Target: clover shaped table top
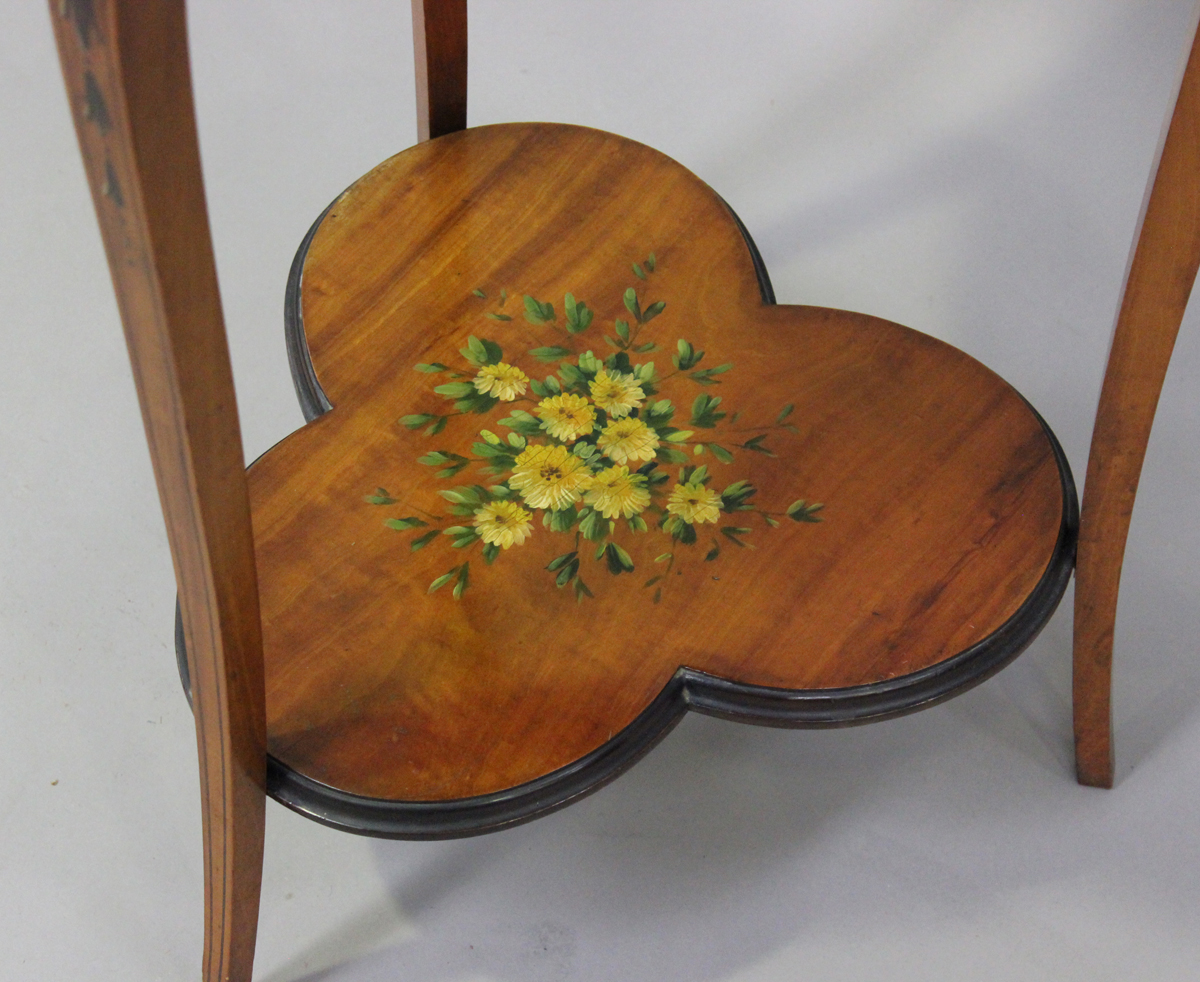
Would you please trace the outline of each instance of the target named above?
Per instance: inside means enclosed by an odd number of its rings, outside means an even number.
[[[946,697],[990,675],[1025,647],[1054,610],[1070,575],[1076,511],[1071,476],[1051,434],[1016,391],[962,351],[874,316],[772,302],[749,241],[720,197],[679,164],[644,146],[594,129],[516,123],[464,131],[404,151],[365,175],[331,205],[302,245],[289,289],[293,369],[311,421],[253,464],[249,476],[263,613],[271,793],[326,823],[387,836],[465,835],[535,816],[602,784],[648,749],[687,708],[774,725],[839,725],[899,714]]]

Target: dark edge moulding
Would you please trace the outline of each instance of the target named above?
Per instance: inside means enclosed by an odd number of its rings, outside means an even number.
[[[738,683],[682,666],[655,698],[625,729],[583,758],[531,782],[488,795],[445,801],[398,801],[366,797],[339,790],[302,775],[268,754],[267,793],[286,807],[329,827],[374,837],[417,840],[459,838],[501,830],[549,814],[597,790],[624,772],[663,739],[688,710],[739,722],[787,728],[826,728],[850,726],[897,717],[940,703],[990,678],[1030,645],[1056,610],[1073,572],[1079,516],[1076,488],[1064,451],[1043,418],[1030,406],[1043,428],[1055,456],[1062,488],[1062,520],[1056,545],[1041,580],[1013,616],[993,634],[952,657],[920,671],[877,683],[825,690],[791,690]],[[292,378],[307,423],[333,408],[317,380],[304,333],[301,298],[303,268],[312,239],[340,196],[320,214],[301,242],[290,269],[285,296],[285,337]],[[777,302],[761,255],[742,221],[723,199],[748,248],[765,305]],[[175,635],[179,674],[190,705],[191,691],[181,614],[177,603]]]

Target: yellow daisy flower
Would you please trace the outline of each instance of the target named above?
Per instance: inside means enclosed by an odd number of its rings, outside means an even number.
[[[692,524],[714,523],[719,520],[719,508],[721,497],[717,492],[710,490],[701,484],[675,484],[667,504],[667,511]]]
[[[598,448],[617,464],[625,464],[631,461],[646,461],[653,458],[659,445],[657,434],[638,418],[626,418],[612,422],[605,427],[597,442]]]
[[[582,461],[561,445],[530,445],[516,458],[513,473],[508,484],[520,493],[530,507],[558,510],[578,501],[591,480],[591,472]]]
[[[482,367],[472,382],[479,393],[492,396],[501,401],[512,401],[525,393],[529,379],[521,368],[501,362]]]
[[[537,415],[542,419],[542,426],[552,437],[565,441],[572,441],[593,431],[595,418],[595,410],[585,397],[569,393],[542,399],[536,409]]]
[[[480,537],[485,543],[498,545],[505,550],[514,545],[521,545],[530,534],[532,529],[531,514],[515,502],[501,500],[491,502],[476,511],[474,524]]]
[[[596,405],[605,411],[612,419],[618,419],[628,416],[631,410],[640,406],[646,395],[633,376],[601,369],[590,384],[591,395]]]
[[[630,474],[628,468],[622,465],[606,469],[595,475],[584,497],[585,503],[591,506],[605,518],[612,519],[621,516],[628,518],[643,511],[650,504],[650,495],[644,484],[642,475]]]

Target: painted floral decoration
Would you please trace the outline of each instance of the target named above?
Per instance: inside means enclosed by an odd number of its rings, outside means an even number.
[[[773,430],[797,432],[787,420],[794,406],[785,404],[770,425],[746,425],[707,389],[734,367],[728,363],[700,369],[706,353],[680,337],[671,358],[674,370],[660,375],[653,360],[634,360],[660,350],[647,327],[667,308],[662,300],[643,306],[635,287],[623,294],[625,317],[614,318],[614,333],[603,338],[612,351],[602,359],[576,341],[592,326],[594,311],[569,293],[564,296],[562,328],[553,304],[524,295],[524,318],[537,330],[564,331],[554,344],[530,347],[520,359],[508,360],[498,342],[472,335],[461,353],[467,365],[417,364],[416,371],[448,378],[432,392],[453,404],[451,410],[404,415],[398,424],[436,438],[456,416],[504,414],[491,424],[507,434],[481,428],[468,456],[446,449],[431,450],[417,459],[448,482],[472,466],[490,481],[441,489],[449,515],[427,512],[384,520],[396,532],[419,531],[409,544],[414,553],[444,536],[452,547],[465,553],[478,547],[486,564],[546,533],[564,538],[570,546],[545,567],[559,588],[571,587],[577,599],[594,596],[583,576],[583,561],[590,552],[612,576],[635,572],[635,563],[621,541],[640,534],[661,534],[665,549],[655,560],[655,572],[643,584],[657,604],[681,551],[711,540],[703,560],[718,561],[722,544],[746,547],[754,515],[769,529],[778,528],[783,517],[802,523],[820,522],[821,504],[798,500],[777,513],[751,503],[758,490],[746,480],[735,480],[718,490],[702,457],[710,454],[720,465],[733,465],[740,451],[776,456],[765,442]],[[451,583],[456,599],[470,586],[470,560],[465,558],[429,584],[431,593]],[[679,410],[670,397],[688,385],[698,386],[684,429],[673,425]],[[501,290],[494,310],[480,311],[492,321],[509,322],[507,290]],[[645,283],[660,267],[653,252],[644,262],[631,264],[633,274]],[[402,501],[380,487],[365,500],[375,506],[404,506]],[[558,371],[539,380],[532,375],[532,363],[558,363]],[[474,297],[487,304],[489,295],[477,288]]]

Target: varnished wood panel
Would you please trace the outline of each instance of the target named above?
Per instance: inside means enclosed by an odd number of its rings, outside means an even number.
[[[643,146],[598,131],[547,125],[497,126],[459,133],[399,154],[356,183],[331,209],[315,234],[303,272],[303,318],[317,378],[334,408],[260,458],[249,474],[261,574],[270,752],[300,773],[355,794],[423,802],[491,794],[538,778],[598,750],[642,713],[682,667],[754,685],[811,691],[870,685],[929,669],[997,633],[1045,576],[1065,522],[1059,466],[1036,414],[1002,380],[960,351],[877,317],[809,307],[763,305],[753,265],[737,227],[715,193],[669,159]],[[707,563],[706,537],[683,548],[659,601],[643,583],[663,568],[660,530],[617,535],[637,572],[614,577],[587,553],[579,569],[595,596],[577,603],[546,570],[568,538],[539,527],[489,567],[478,559],[478,544],[460,553],[440,538],[414,553],[410,541],[432,527],[445,504],[438,491],[488,480],[464,471],[451,482],[415,461],[432,449],[466,453],[481,426],[506,433],[496,422],[515,402],[481,416],[454,416],[436,437],[396,421],[446,411],[416,364],[440,363],[470,375],[459,351],[470,334],[491,339],[532,376],[551,373],[525,353],[529,346],[569,340],[561,328],[568,291],[596,312],[576,349],[607,350],[626,290],[635,287],[643,307],[662,299],[667,304],[643,329],[659,350],[637,360],[653,359],[669,375],[671,351],[680,337],[707,353],[701,367],[734,366],[702,388],[685,373],[662,386],[684,414],[696,394],[717,395],[741,412],[742,441],[766,430],[772,456],[736,449],[732,465],[704,454],[717,488],[749,479],[759,490],[755,502],[784,519],[779,529],[755,515],[743,549],[712,528],[721,556]],[[448,586],[429,594],[428,585],[474,552],[469,589],[456,601]],[[781,515],[795,499],[825,503],[821,524],[793,523]],[[556,304],[556,324],[534,324],[522,315],[524,295]],[[385,519],[422,514],[431,525],[399,533]],[[739,427],[724,423],[706,438],[737,448]],[[404,502],[384,507],[363,500],[381,486]]]
[[[206,925],[203,973],[208,982],[249,982],[255,945],[263,842],[265,751],[261,638],[253,549],[243,458],[200,173],[182,2],[52,0],[50,8],[68,93],[122,317],[178,581],[193,686],[204,825]]]
[[[1077,775],[1082,784],[1111,788],[1113,776],[1111,683],[1114,629],[1123,556],[1143,461],[1165,374],[1200,263],[1200,50],[1194,42],[1138,234],[1107,364],[1089,455],[1081,519],[1074,621],[1074,699]]]

